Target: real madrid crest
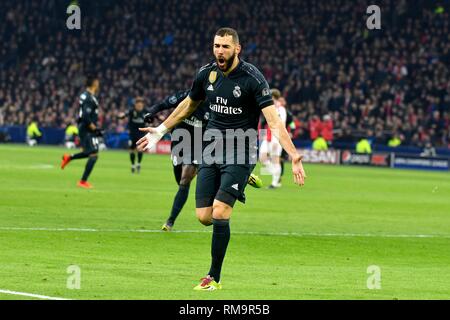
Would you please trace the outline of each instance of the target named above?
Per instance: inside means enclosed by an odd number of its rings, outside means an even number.
[[[217,77],[217,72],[215,71],[211,71],[209,75],[209,82],[212,84],[216,81]]]
[[[235,98],[239,98],[241,95],[241,90],[239,86],[235,86],[233,92],[233,94]]]

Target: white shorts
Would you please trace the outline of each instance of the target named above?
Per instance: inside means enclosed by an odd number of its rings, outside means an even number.
[[[280,157],[282,153],[282,147],[280,143],[279,143],[277,139],[273,139],[270,143],[270,154],[273,158],[275,156]]]
[[[282,153],[282,147],[278,140],[266,141],[268,140],[263,140],[261,143],[259,151],[260,155],[264,155],[269,154],[270,158],[271,157],[275,156],[280,157]]]
[[[266,140],[262,140],[262,141],[259,147],[259,153],[261,158],[261,155],[265,155],[270,153],[270,151],[269,146],[270,142]]]

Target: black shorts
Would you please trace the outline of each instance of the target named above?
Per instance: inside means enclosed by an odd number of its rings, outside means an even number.
[[[98,138],[95,134],[91,133],[84,133],[80,132],[80,140],[81,148],[82,146],[84,152],[91,154],[93,153],[97,153],[99,150],[99,142]]]
[[[213,164],[209,165],[205,164],[201,164],[198,170],[196,192],[196,207],[198,208],[209,207],[213,205],[214,199],[216,199],[233,207],[236,200],[238,200],[245,204],[245,196],[244,191],[248,181],[248,179],[255,166],[256,165],[239,165],[235,164],[231,165],[223,164]]]
[[[176,141],[172,141],[171,144],[171,159],[174,166],[185,165],[193,165],[198,166],[199,162],[200,164],[201,155],[197,156],[195,154],[193,146],[188,150],[183,150],[179,152],[174,152],[175,149],[176,151],[176,146],[180,144],[182,142]]]
[[[142,138],[145,134],[139,131],[140,132],[131,132],[130,131],[129,138],[128,144],[130,149],[136,149],[137,147],[136,145],[138,140]]]
[[[128,143],[129,149],[136,149],[137,147],[137,142],[140,138],[134,136],[130,136],[129,141],[128,139]]]

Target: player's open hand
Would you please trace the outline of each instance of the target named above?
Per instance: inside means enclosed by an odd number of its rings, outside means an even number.
[[[143,151],[148,150],[156,146],[157,142],[162,138],[163,134],[162,134],[155,128],[149,127],[145,127],[147,128],[139,128],[140,131],[147,132],[145,136],[138,140],[136,144],[138,151],[142,152]]]
[[[302,156],[298,155],[292,159],[292,169],[294,177],[294,182],[300,186],[303,186],[305,182],[306,175],[302,164]]]

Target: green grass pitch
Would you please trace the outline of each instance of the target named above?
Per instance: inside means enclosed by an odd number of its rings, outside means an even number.
[[[72,161],[63,172],[59,167],[63,148],[0,145],[0,289],[73,299],[450,299],[450,175],[446,173],[304,164],[308,177],[305,188],[295,187],[287,165],[282,189],[276,190],[246,188],[247,204],[236,204],[231,221],[231,238],[222,273],[223,290],[214,292],[197,292],[192,290],[209,269],[210,257],[211,228],[204,227],[195,219],[194,204],[195,183],[191,188],[189,199],[175,226],[178,232],[166,233],[158,231],[168,215],[176,189],[169,156],[148,155],[144,157],[141,175],[131,175],[128,154],[124,151],[102,151],[90,180],[96,189],[84,190],[75,187],[85,165],[85,160]],[[80,266],[81,289],[67,289],[68,274],[67,268],[72,265]],[[371,274],[366,271],[372,265],[380,267],[380,289],[369,289],[366,284]],[[0,299],[26,299],[26,297],[0,293]],[[271,177],[263,176],[265,184],[269,183]]]

